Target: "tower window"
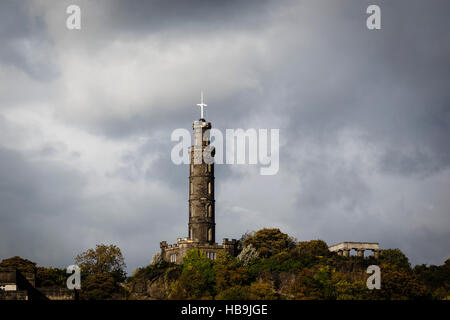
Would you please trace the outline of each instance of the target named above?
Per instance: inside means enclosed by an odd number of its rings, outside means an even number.
[[[208,213],[208,217],[212,217],[212,205],[208,205],[207,209]]]
[[[212,228],[209,228],[208,231],[207,239],[208,241],[212,241]]]
[[[170,260],[172,263],[176,263],[176,254],[171,254],[170,256]]]
[[[211,194],[211,182],[208,182],[208,194]]]

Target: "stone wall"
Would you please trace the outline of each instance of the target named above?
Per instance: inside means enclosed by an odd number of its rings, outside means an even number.
[[[0,291],[0,300],[28,300],[28,294],[26,290],[21,290],[17,291]]]
[[[187,238],[182,239],[178,239],[177,244],[169,245],[165,242],[161,242],[161,255],[164,260],[168,262],[174,262],[178,264],[182,263],[183,258],[189,250],[197,248],[206,253],[214,253],[216,254],[223,250],[227,251],[230,255],[235,256],[237,252],[237,242],[235,239],[231,240],[224,238],[221,245],[217,243],[199,242],[194,241]],[[176,259],[171,258],[175,254]]]
[[[64,288],[38,288],[38,290],[50,300],[75,300],[75,291]]]

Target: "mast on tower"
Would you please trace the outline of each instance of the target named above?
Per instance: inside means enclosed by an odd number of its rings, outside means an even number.
[[[203,91],[201,91],[201,103],[196,105],[201,108],[201,115],[200,120],[204,120],[204,107],[205,107],[208,105],[204,103],[204,100]]]

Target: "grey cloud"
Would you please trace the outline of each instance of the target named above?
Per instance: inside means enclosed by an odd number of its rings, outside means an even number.
[[[170,1],[140,1],[80,2],[86,7],[84,25],[89,32],[77,34],[70,48],[57,47],[56,53],[86,46],[93,56],[102,46],[115,40],[131,44],[146,36],[152,35],[162,47],[169,42],[184,43],[213,36],[218,39],[230,34],[237,37],[243,34],[270,44],[252,52],[239,52],[235,58],[248,66],[257,84],[251,89],[239,89],[227,94],[205,79],[205,86],[216,90],[217,95],[206,93],[208,106],[207,115],[216,128],[280,127],[281,139],[286,145],[281,149],[279,176],[262,178],[253,176],[254,167],[232,168],[225,166],[216,166],[218,229],[217,238],[235,236],[262,227],[280,226],[302,240],[321,238],[331,243],[347,240],[381,241],[382,247],[398,247],[406,252],[414,263],[442,263],[448,256],[449,226],[445,179],[450,165],[450,96],[447,89],[450,78],[449,4],[445,1],[377,1],[382,9],[382,31],[368,31],[365,27],[365,10],[372,1],[293,1],[280,3],[273,1]],[[3,149],[1,155],[2,193],[1,256],[20,254],[46,264],[65,263],[76,253],[99,242],[116,242],[124,252],[130,270],[148,263],[160,240],[175,241],[176,237],[186,235],[188,166],[175,166],[170,160],[170,134],[174,128],[189,128],[197,115],[198,91],[180,102],[171,96],[165,101],[134,100],[146,107],[127,117],[115,116],[106,111],[94,122],[61,117],[60,121],[117,143],[134,136],[147,136],[150,140],[137,150],[124,154],[109,178],[137,188],[135,192],[86,197],[83,192],[84,182],[88,177],[46,161],[38,167],[23,154]],[[21,69],[38,80],[55,79],[50,56],[46,63],[30,64],[20,48],[12,45],[18,39],[25,39],[33,47],[48,50],[67,34],[46,32],[43,24],[49,27],[51,21],[31,17],[15,2],[4,2],[0,17],[2,21],[0,63]],[[348,130],[356,130],[359,151],[349,159],[339,141]],[[170,90],[175,97],[183,85],[198,79],[198,73],[183,74],[174,69],[170,75],[177,86]],[[157,199],[140,195],[138,189],[143,177],[147,184],[158,183],[165,194]],[[64,236],[55,230],[64,225],[64,219],[57,213],[65,209],[73,221],[73,229]],[[53,143],[34,152],[43,157],[66,151]],[[2,123],[0,141],[15,137]],[[93,91],[92,105],[110,103],[96,98]],[[214,57],[219,65],[224,61],[221,53]],[[58,185],[58,193],[51,195],[49,188]],[[197,49],[206,55],[209,47],[207,41],[204,48]],[[155,160],[148,169],[146,156]],[[435,210],[416,209],[433,205]],[[17,228],[16,237],[7,230]],[[237,71],[230,80],[240,79]],[[61,243],[59,250],[51,241]],[[40,239],[35,246],[30,239]],[[301,152],[312,155],[300,158]],[[52,223],[53,231],[44,224]],[[39,217],[46,217],[36,226]],[[134,105],[122,106],[133,110]],[[22,172],[18,177],[10,173]]]
[[[21,70],[30,76],[30,77],[39,81],[49,81],[57,77],[58,73],[52,61],[51,57],[47,57],[45,60],[37,58],[41,51],[47,54],[51,53],[52,42],[47,36],[45,23],[42,17],[30,15],[26,8],[26,3],[22,2],[6,0],[0,4],[0,41],[2,44],[0,48],[0,62],[5,65],[11,65]]]

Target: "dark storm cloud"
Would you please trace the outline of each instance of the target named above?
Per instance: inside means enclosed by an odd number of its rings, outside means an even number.
[[[111,11],[115,15],[112,17],[123,22],[120,26],[111,21],[112,28],[118,32],[131,32],[135,36],[140,33],[169,32],[187,33],[194,32],[200,32],[205,33],[217,31],[222,31],[226,32],[235,31],[239,32],[240,28],[246,28],[251,27],[256,28],[261,26],[265,18],[270,13],[268,5],[269,1],[263,0],[257,0],[241,1],[237,0],[227,1],[209,1],[205,0],[185,1],[174,1],[154,0],[150,1],[140,0],[133,0],[131,1],[114,1],[111,6]],[[207,43],[205,43],[205,47],[199,50],[207,50]]]
[[[446,168],[450,162],[450,148],[448,141],[450,130],[450,97],[446,84],[450,83],[450,44],[448,40],[450,25],[443,8],[448,7],[447,3],[435,1],[433,6],[424,1],[401,2],[380,2],[383,16],[382,30],[378,33],[369,31],[361,26],[362,21],[351,17],[364,10],[366,4],[343,1],[337,12],[321,16],[319,24],[326,39],[316,37],[298,53],[299,58],[291,60],[286,71],[268,83],[268,87],[279,81],[288,86],[285,104],[291,123],[287,134],[291,137],[309,135],[324,138],[323,143],[332,143],[336,132],[348,126],[364,128],[368,140],[387,143],[389,148],[381,162],[382,169],[404,172],[433,171]],[[307,78],[300,75],[307,74]]]
[[[49,256],[50,252],[55,251],[63,257],[67,257],[62,248],[58,248],[60,241],[66,245],[72,245],[65,242],[64,232],[65,224],[76,217],[69,215],[79,203],[80,192],[84,184],[84,177],[77,173],[53,163],[39,161],[29,162],[26,155],[16,151],[0,148],[0,215],[2,230],[0,234],[0,248],[2,258],[6,258],[6,255],[18,255],[29,256],[40,261],[45,261]],[[42,250],[43,259],[39,255],[40,247]],[[54,236],[59,235],[59,240]],[[50,259],[54,261],[59,259]]]
[[[49,57],[42,59],[37,58],[35,54],[37,50],[47,50],[50,54],[52,45],[51,41],[46,36],[46,26],[42,17],[30,15],[26,8],[26,2],[6,0],[0,3],[0,63],[7,65],[11,65],[21,70],[33,78],[40,81],[48,81],[53,79],[58,75],[54,65]]]
[[[117,243],[123,250],[130,268],[140,265],[148,264],[151,257],[158,247],[158,240],[154,241],[154,236],[162,241],[168,231],[174,234],[183,234],[185,228],[172,226],[171,222],[178,217],[184,204],[181,196],[172,204],[160,203],[148,195],[132,197],[133,212],[124,211],[123,203],[129,195],[123,193],[120,202],[115,194],[105,194],[97,197],[85,196],[86,178],[82,173],[62,166],[56,162],[48,161],[28,161],[29,155],[2,148],[0,148],[0,218],[2,230],[0,234],[0,260],[15,255],[26,257],[43,265],[50,265],[64,267],[72,263],[75,255],[97,243]],[[143,250],[134,245],[137,240],[148,243],[148,248]],[[168,219],[157,219],[162,214]],[[115,203],[112,209],[111,203]]]

